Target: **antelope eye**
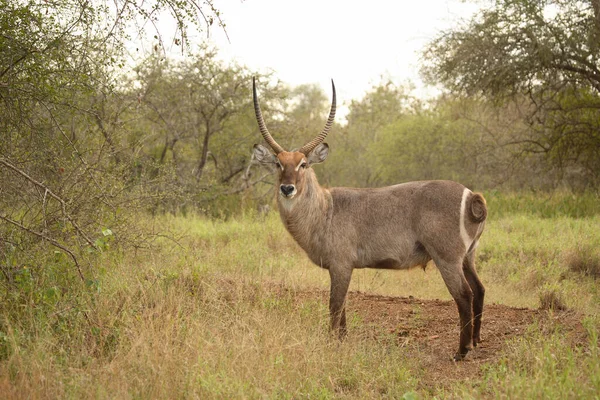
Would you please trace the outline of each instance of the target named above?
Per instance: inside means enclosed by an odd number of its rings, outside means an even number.
[[[305,162],[304,161],[301,165],[302,168],[306,168],[307,167],[307,163]]]

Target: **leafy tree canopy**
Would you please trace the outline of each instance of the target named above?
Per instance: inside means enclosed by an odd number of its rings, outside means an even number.
[[[526,151],[546,154],[548,161],[563,170],[566,178],[574,177],[589,185],[600,185],[600,58],[600,0],[569,1],[565,0],[496,0],[492,7],[483,10],[469,22],[457,28],[442,33],[430,43],[425,52],[426,65],[423,69],[424,76],[431,82],[440,83],[458,95],[483,95],[484,99],[500,100],[517,99],[522,103],[523,117],[531,128],[527,135],[514,142]]]
[[[440,82],[450,89],[470,94],[478,92],[494,95],[510,92],[535,91],[544,86],[558,88],[569,85],[575,88],[583,88],[600,93],[600,3],[596,0],[571,1],[565,0],[499,0],[494,2],[494,7],[482,11],[468,23],[456,29],[444,32],[429,45],[425,53],[428,62],[424,70],[425,75],[431,82]]]

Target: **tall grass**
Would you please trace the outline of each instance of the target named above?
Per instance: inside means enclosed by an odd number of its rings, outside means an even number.
[[[144,218],[147,224],[160,225],[164,233],[149,250],[121,252],[113,247],[92,256],[87,282],[80,282],[68,259],[43,247],[33,249],[26,260],[11,260],[17,279],[0,285],[0,390],[5,398],[413,398],[422,396],[528,398],[553,397],[586,397],[598,392],[598,317],[600,310],[600,294],[595,276],[573,267],[574,252],[585,253],[580,262],[590,263],[597,259],[600,242],[600,217],[586,199],[583,211],[546,215],[542,209],[515,209],[507,199],[487,195],[491,214],[479,250],[478,270],[487,289],[485,302],[538,308],[542,294],[551,290],[563,298],[568,308],[585,315],[589,339],[580,346],[571,345],[565,331],[547,332],[535,324],[526,335],[509,344],[501,362],[486,366],[483,377],[434,391],[421,389],[428,378],[417,360],[408,359],[402,347],[384,332],[374,338],[354,333],[341,343],[329,337],[327,304],[315,301],[294,301],[295,292],[305,289],[328,289],[328,273],[312,265],[284,229],[276,214],[262,217],[249,213],[221,221],[196,216]],[[424,271],[355,271],[351,289],[391,295],[412,295],[419,298],[450,298],[434,265]],[[360,332],[362,322],[355,320],[352,328]]]
[[[189,220],[168,219],[165,224],[179,224],[188,231],[183,248],[167,240],[160,244],[159,251],[114,259],[109,256],[103,258],[103,271],[97,278],[96,287],[70,286],[69,297],[63,297],[52,306],[31,297],[24,302],[29,309],[26,313],[20,303],[2,309],[2,360],[0,366],[0,384],[8,395],[13,397],[88,398],[157,398],[314,397],[318,398],[376,396],[383,394],[399,398],[414,385],[415,379],[401,350],[391,341],[367,342],[356,337],[343,343],[332,341],[326,328],[328,317],[325,304],[310,302],[297,306],[288,295],[277,293],[277,287],[294,288],[294,282],[284,280],[286,264],[274,266],[281,254],[269,254],[268,243],[275,241],[290,245],[286,236],[258,239],[264,228],[263,222],[233,220],[224,224],[196,218],[189,226]],[[32,294],[42,289],[33,282]],[[275,219],[265,223],[275,225]]]
[[[495,218],[517,214],[524,214],[537,217],[548,218],[560,217],[581,218],[591,217],[600,215],[600,194],[596,192],[590,191],[579,194],[558,191],[552,192],[539,192],[527,191],[506,193],[498,191],[489,191],[484,194],[490,209],[490,217]]]
[[[475,398],[485,397],[538,399],[547,398],[597,398],[600,391],[600,356],[598,345],[598,318],[585,320],[589,335],[588,342],[573,343],[560,330],[550,331],[536,323],[531,326],[525,336],[511,341],[499,363],[487,366],[482,380],[476,384],[474,388],[466,389],[464,396],[468,393]]]

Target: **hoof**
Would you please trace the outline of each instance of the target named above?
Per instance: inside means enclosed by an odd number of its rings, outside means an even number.
[[[331,335],[340,341],[344,341],[347,336],[347,329],[345,328],[340,328],[336,329],[332,328],[330,331]]]
[[[471,350],[472,350],[472,346],[469,346],[469,347],[463,350],[459,350],[454,356],[452,361],[457,362],[463,360],[466,356],[470,349]]]

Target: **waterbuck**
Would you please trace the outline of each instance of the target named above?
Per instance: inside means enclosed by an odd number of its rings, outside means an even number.
[[[254,159],[263,164],[274,164],[278,169],[277,201],[282,221],[290,234],[316,265],[328,269],[331,281],[330,302],[331,329],[343,337],[346,333],[345,301],[353,269],[362,268],[405,269],[417,266],[425,266],[430,260],[434,261],[450,293],[456,302],[460,318],[460,338],[458,352],[453,356],[456,361],[463,359],[469,350],[480,342],[480,331],[485,289],[477,275],[474,263],[475,251],[484,227],[487,212],[486,203],[482,195],[472,192],[461,184],[451,181],[417,181],[379,188],[321,188],[311,166],[326,160],[330,147],[323,142],[333,123],[336,110],[336,98],[335,87],[332,80],[333,97],[329,116],[322,132],[298,150],[286,151],[273,138],[266,127],[257,98],[256,83],[253,78],[253,95],[255,112],[261,134],[275,154],[262,145],[254,145]]]

